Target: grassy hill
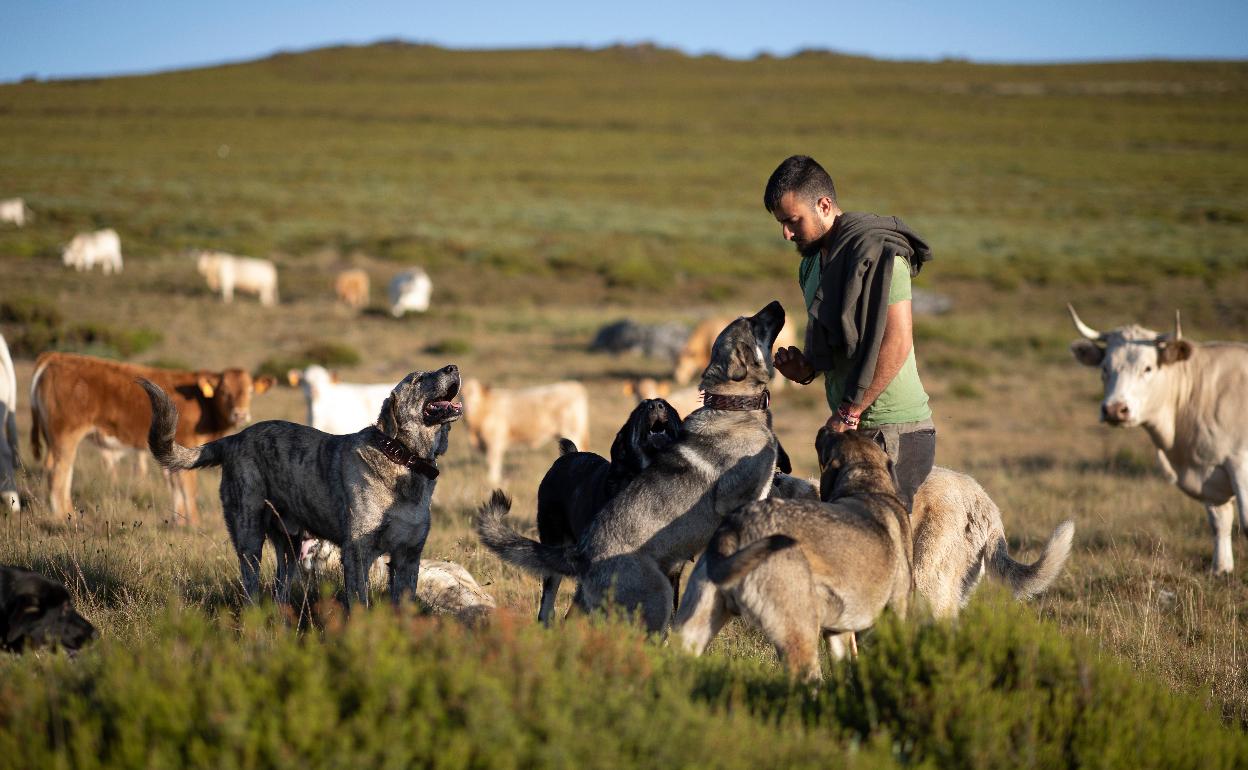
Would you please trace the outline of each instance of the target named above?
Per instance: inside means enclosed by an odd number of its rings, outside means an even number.
[[[490,492],[483,461],[456,426],[440,477],[427,556],[463,563],[500,602],[500,618],[481,630],[380,609],[344,626],[333,618],[299,629],[281,611],[243,607],[236,559],[219,515],[214,471],[200,481],[201,528],[176,528],[163,480],[126,462],[114,478],[90,446],[79,451],[72,517],[48,517],[43,471],[23,440],[23,515],[0,517],[0,560],[61,578],[103,639],[81,656],[0,656],[0,766],[281,766],[358,763],[457,766],[788,766],[1241,766],[1248,746],[1248,672],[1239,653],[1238,621],[1248,620],[1248,540],[1236,539],[1236,574],[1209,576],[1211,545],[1203,510],[1160,476],[1144,433],[1098,426],[1099,378],[1071,361],[1063,302],[1073,299],[1091,324],[1107,328],[1131,320],[1164,329],[1179,307],[1190,338],[1248,339],[1248,64],[1151,62],[1033,67],[884,62],[820,53],[742,62],[642,48],[467,53],[391,43],[275,56],[261,61],[152,76],[0,85],[0,198],[24,195],[38,218],[23,230],[0,224],[0,328],[15,351],[24,437],[34,353],[53,346],[160,365],[283,369],[314,357],[334,363],[347,381],[394,381],[410,370],[457,362],[466,375],[508,387],[577,378],[591,391],[591,450],[605,453],[633,402],[620,389],[629,378],[670,374],[669,361],[587,353],[594,329],[622,316],[658,323],[757,308],[778,296],[801,324],[793,253],[760,203],[766,176],[789,153],[810,153],[830,167],[846,209],[898,214],[924,235],[937,254],[918,282],[953,299],[952,313],[916,319],[918,362],[939,426],[938,463],[975,475],[1001,507],[1012,550],[1029,561],[1059,520],[1076,520],[1072,559],[1050,591],[1024,606],[985,588],[957,625],[885,622],[853,665],[827,667],[828,685],[817,692],[789,683],[761,635],[734,621],[702,660],[645,641],[625,626],[575,623],[550,635],[532,626],[538,583],[483,551],[470,527],[474,509]],[[411,263],[428,268],[436,285],[430,313],[395,321],[375,307],[357,316],[335,305],[329,287],[335,269],[359,265],[379,284]],[[274,258],[279,267],[282,303],[266,309],[247,296],[226,307],[208,292],[183,250],[204,247]],[[813,387],[775,393],[775,426],[801,474],[815,473],[812,436],[828,411]],[[122,275],[76,274],[60,266],[60,246],[81,229],[107,226],[120,231],[127,264]],[[551,446],[509,452],[505,474],[518,520],[532,522],[536,486],[555,454]],[[304,419],[301,395],[281,387],[255,400],[255,419]]]
[[[464,52],[397,44],[280,55],[256,62],[152,76],[0,85],[0,162],[6,195],[25,195],[52,228],[0,238],[0,253],[48,257],[73,230],[93,225],[118,227],[133,258],[208,244],[243,253],[303,256],[322,247],[433,267],[516,292],[515,275],[541,276],[543,285],[643,290],[632,295],[722,298],[740,293],[741,283],[788,275],[792,265],[760,203],[763,183],[779,160],[798,151],[819,158],[835,176],[845,208],[900,214],[935,242],[941,276],[991,277],[999,287],[1026,281],[1140,280],[1167,275],[1221,276],[1245,266],[1248,64],[1157,62],[1039,67],[896,63],[819,53],[742,62],[642,47],[602,50]]]

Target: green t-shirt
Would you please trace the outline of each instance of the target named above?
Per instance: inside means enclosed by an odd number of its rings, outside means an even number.
[[[860,428],[874,428],[882,425],[920,421],[931,417],[927,395],[919,378],[913,345],[902,368],[870,407],[862,415]],[[852,363],[841,351],[832,351],[832,367],[824,373],[826,396],[830,408],[835,411],[841,403]],[[889,305],[912,298],[910,270],[907,259],[895,255],[888,300]],[[818,268],[819,254],[803,257],[799,266],[798,275],[808,309],[813,300],[821,278]]]

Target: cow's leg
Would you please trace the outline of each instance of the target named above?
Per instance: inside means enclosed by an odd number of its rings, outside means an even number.
[[[51,476],[49,494],[49,506],[53,516],[64,516],[73,510],[71,492],[74,462],[79,444],[89,430],[85,429],[76,433],[64,436],[56,444],[49,447],[49,456],[51,460]]]
[[[195,470],[170,471],[166,470],[165,475],[174,501],[175,525],[181,526],[198,525],[198,516],[196,503],[197,485],[196,474]]]
[[[504,454],[503,442],[492,442],[487,445],[486,450],[488,470],[488,477],[491,484],[496,485],[501,484]]]
[[[1248,458],[1244,458],[1241,462],[1228,464],[1226,470],[1232,481],[1238,509],[1240,529],[1242,534],[1248,538]]]
[[[1212,571],[1216,574],[1230,573],[1233,568],[1233,561],[1231,535],[1233,519],[1234,502],[1229,500],[1221,505],[1207,505],[1208,518],[1214,537],[1214,550]]]

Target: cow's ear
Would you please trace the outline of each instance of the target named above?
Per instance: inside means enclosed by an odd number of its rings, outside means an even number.
[[[671,386],[669,382],[664,381],[657,386],[658,393],[660,397],[665,397],[669,395],[671,390]]]
[[[288,369],[287,376],[287,382],[290,387],[297,387],[300,383],[302,379],[302,373],[297,369]]]
[[[212,384],[207,377],[200,376],[197,382],[199,390],[204,397],[210,399],[215,395],[215,390]]]
[[[1188,359],[1192,355],[1193,347],[1189,341],[1180,339],[1181,340],[1162,340],[1157,342],[1159,364],[1164,365],[1176,363]]]
[[[336,371],[330,373],[331,382],[335,384],[340,384],[342,380],[340,374]]]
[[[253,380],[254,393],[258,395],[263,393],[270,389],[276,382],[275,378],[269,375],[264,375]]]
[[[1095,367],[1100,365],[1104,357],[1105,349],[1091,340],[1083,339],[1074,341],[1070,345],[1070,350],[1078,362],[1086,366]]]

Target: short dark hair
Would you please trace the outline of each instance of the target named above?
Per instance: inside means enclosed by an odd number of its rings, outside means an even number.
[[[783,196],[791,192],[795,193],[813,206],[820,198],[827,197],[836,203],[837,199],[833,180],[823,167],[811,157],[802,155],[794,155],[784,160],[770,176],[764,194],[764,205],[769,212],[774,212]]]

